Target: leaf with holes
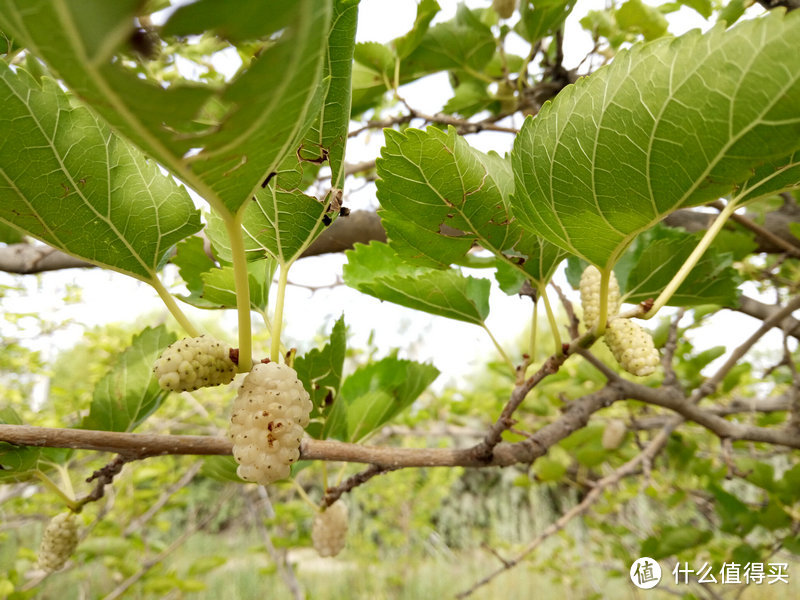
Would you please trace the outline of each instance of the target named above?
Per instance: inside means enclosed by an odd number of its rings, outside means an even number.
[[[0,11],[0,28],[49,65],[53,72],[121,133],[195,189],[220,211],[235,213],[269,172],[273,172],[285,157],[293,153],[318,111],[327,85],[321,80],[327,40],[320,32],[328,29],[331,13],[330,0],[299,0],[289,3],[272,0],[240,0],[235,10],[215,11],[216,2],[200,1],[178,8],[160,32],[165,36],[203,32],[212,21],[216,33],[234,41],[261,39],[263,46],[257,57],[230,82],[220,89],[195,83],[176,84],[168,87],[139,77],[137,71],[126,67],[131,51],[127,41],[135,30],[141,0],[65,2],[61,0],[5,0]],[[260,18],[242,18],[253,13]]]
[[[392,247],[404,258],[441,268],[460,261],[476,243],[491,252],[513,269],[536,281],[546,282],[565,255],[562,251],[520,227],[510,213],[509,197],[514,186],[510,162],[495,153],[486,154],[474,149],[451,126],[446,132],[431,127],[426,130],[408,129],[402,132],[385,131],[386,143],[377,162],[379,178],[377,195],[381,203],[380,213]]]

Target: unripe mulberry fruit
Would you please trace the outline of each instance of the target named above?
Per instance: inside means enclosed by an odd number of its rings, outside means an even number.
[[[272,362],[267,364],[257,364],[245,378],[233,404],[229,434],[233,444],[233,455],[239,465],[237,472],[242,479],[264,485],[289,477],[292,463],[298,461],[300,443],[312,409],[310,397],[297,377],[296,371],[288,366]]]
[[[494,9],[501,18],[506,19],[510,18],[513,14],[516,7],[516,0],[493,0],[492,4]]]
[[[604,449],[609,450],[617,449],[622,443],[626,434],[627,428],[624,422],[615,418],[607,423],[603,432],[602,439],[602,445]]]
[[[78,543],[78,532],[75,514],[71,512],[65,512],[57,515],[51,519],[44,531],[40,547],[38,561],[40,568],[48,572],[53,572],[61,569],[74,551]]]
[[[236,367],[229,355],[229,348],[222,342],[206,335],[194,338],[186,338],[178,341],[167,347],[156,361],[153,370],[161,388],[172,391],[193,391],[203,387],[207,387],[230,383],[235,377]]]
[[[582,273],[579,286],[585,326],[587,330],[593,328],[597,323],[599,318],[600,306],[601,273],[595,266],[589,265]],[[610,276],[608,288],[608,319],[613,318],[620,310],[620,291],[617,279],[612,271]]]
[[[346,504],[341,501],[337,501],[324,511],[317,514],[313,522],[311,535],[314,548],[321,557],[329,557],[336,556],[345,546],[348,523],[348,512]]]
[[[604,339],[606,344],[621,367],[628,372],[637,376],[645,376],[653,373],[660,362],[659,354],[649,333],[629,319],[617,318],[609,322]]]

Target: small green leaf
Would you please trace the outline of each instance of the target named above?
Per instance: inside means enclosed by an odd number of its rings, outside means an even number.
[[[482,325],[489,311],[490,280],[463,276],[457,269],[442,270],[416,266],[401,259],[388,245],[373,241],[369,246],[357,244],[354,250],[346,252],[348,262],[344,267],[344,280],[347,285],[377,298],[429,313],[475,324]]]
[[[292,21],[296,16],[292,3],[281,2],[273,0],[238,0],[234,11],[230,6],[215,0],[196,0],[194,3],[178,7],[164,26],[161,33],[164,36],[177,36],[200,35],[207,31],[216,30],[220,36],[234,43],[267,37],[275,31],[291,25]],[[269,18],[265,18],[265,4],[268,4]]]
[[[679,4],[692,8],[694,10],[706,19],[709,19],[713,13],[713,8],[711,0],[677,0]]]
[[[220,481],[229,482],[246,483],[237,474],[238,465],[232,456],[215,455],[207,457],[204,460],[200,472],[201,475]]]
[[[704,34],[694,31],[676,39],[661,39],[618,54],[612,63],[564,90],[533,119],[527,119],[513,146],[512,160],[516,184],[512,203],[514,215],[536,234],[600,267],[612,266],[635,236],[678,208],[698,205],[740,189],[745,198],[800,184],[800,173],[795,173],[793,154],[800,148],[800,62],[791,58],[800,34],[800,11],[782,15],[776,11],[763,18],[746,21],[727,31],[721,25]],[[699,97],[705,98],[701,111],[695,107]]]
[[[117,137],[85,108],[75,106],[53,80],[43,78],[41,85],[20,69],[16,73],[0,61],[0,119],[4,133],[0,140],[0,218],[29,234],[65,252],[145,281],[151,281],[171,247],[180,240],[202,228],[199,215],[185,189],[160,172],[158,166],[125,141]]]
[[[346,329],[343,315],[335,323],[331,333],[330,340],[320,349],[312,349],[304,355],[296,358],[294,365],[299,380],[303,383],[303,387],[308,391],[315,409],[314,415],[326,416],[337,399],[341,382],[346,348]],[[319,438],[321,434],[321,424],[312,422],[306,429],[307,433],[313,437]]]
[[[89,414],[81,424],[81,428],[113,431],[130,432],[150,416],[161,404],[169,393],[160,388],[152,372],[154,362],[164,348],[178,338],[162,325],[156,328],[147,328],[133,338],[131,345],[119,355],[110,372],[98,382],[95,388]]]
[[[391,43],[394,48],[397,55],[400,59],[406,58],[411,52],[417,48],[428,30],[431,21],[440,10],[440,6],[436,0],[421,0],[417,6],[417,10],[416,17],[411,29],[401,37],[395,39]]]
[[[576,4],[576,0],[559,0],[548,2],[521,0],[520,5],[520,23],[514,28],[524,39],[533,44],[550,34],[560,27],[569,15]]]
[[[416,399],[438,375],[440,371],[431,365],[389,357],[360,368],[346,379],[341,389],[340,399],[336,402],[322,432],[325,438],[335,437],[347,441],[356,442],[389,421],[411,405]]]
[[[205,242],[202,237],[192,236],[178,243],[175,255],[172,259],[172,263],[176,265],[188,289],[192,295],[201,295],[203,288],[203,282],[202,275],[216,267],[215,262],[205,253]]]
[[[615,13],[617,23],[622,29],[635,34],[642,34],[646,40],[653,40],[667,34],[668,23],[666,19],[657,8],[647,5],[641,0],[627,0]]]
[[[16,445],[0,441],[0,482],[26,481],[33,477],[32,471],[39,469],[45,470],[49,467],[48,463],[63,463],[71,453],[71,449],[51,448],[42,448]],[[19,415],[10,407],[0,408],[0,424],[19,425],[24,424]]]
[[[438,24],[426,31],[418,45],[403,61],[401,67],[403,73],[428,73],[437,71],[458,69],[471,70],[480,70],[491,60],[496,48],[495,40],[490,28],[486,25],[469,9],[461,3],[453,20]]]
[[[540,457],[534,464],[533,470],[536,475],[537,480],[543,482],[549,482],[560,481],[565,476],[568,467],[560,461],[546,457]]]
[[[203,287],[202,292],[198,298],[194,295],[179,298],[199,308],[228,308],[232,309],[237,307],[234,272],[232,266],[227,266],[220,268],[214,268],[202,275]],[[250,305],[253,310],[264,312],[268,306],[269,290],[276,268],[276,262],[271,259],[258,260],[247,264],[250,298]]]
[[[249,261],[257,260],[270,255],[280,264],[287,264],[295,261],[324,229],[323,217],[325,213],[325,204],[297,190],[286,191],[279,186],[278,177],[274,177],[272,182],[264,189],[260,188],[256,195],[244,210],[243,225],[245,251]],[[207,232],[220,257],[228,262],[232,259],[227,233],[222,219],[212,213],[208,218]]]

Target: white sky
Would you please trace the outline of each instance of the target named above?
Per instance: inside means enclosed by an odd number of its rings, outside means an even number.
[[[495,359],[495,352],[485,333],[475,326],[428,315],[379,301],[343,286],[311,292],[305,288],[290,286],[287,292],[285,316],[285,341],[295,340],[302,353],[310,346],[320,329],[328,330],[343,311],[352,335],[351,346],[363,348],[372,331],[381,357],[397,346],[402,357],[432,362],[442,371],[437,388],[477,370],[487,361]],[[20,298],[7,298],[2,301],[2,311],[39,313],[54,321],[74,321],[73,325],[51,338],[40,338],[32,320],[20,322],[21,332],[31,346],[51,355],[56,348],[67,348],[80,338],[85,327],[113,321],[129,321],[139,315],[163,309],[152,288],[121,275],[97,270],[69,270],[20,279],[29,292]],[[411,1],[361,0],[358,41],[388,41],[406,32],[414,20],[416,4]],[[529,321],[531,308],[529,300],[506,296],[493,285],[488,325],[509,353]],[[411,106],[430,113],[438,111],[450,90],[446,75],[440,74],[403,87],[401,92]],[[599,0],[580,0],[566,24],[566,67],[573,68],[592,46],[588,35],[577,22],[588,10],[602,8],[605,3]],[[333,282],[345,260],[343,254],[304,259],[297,263],[290,274],[291,281],[311,285],[317,285]],[[703,347],[736,342],[720,332],[750,332],[758,326],[755,320],[725,311],[716,317],[715,333],[699,344]],[[375,158],[382,143],[381,132],[373,132],[350,142],[347,161],[354,162]],[[482,150],[508,151],[513,141],[512,135],[492,132],[468,137],[471,143]],[[669,16],[671,33],[679,34],[693,27],[708,27],[701,17],[688,8],[682,8],[680,12]],[[347,205],[354,208],[375,208],[374,185],[368,185],[349,194]],[[65,288],[69,283],[83,287],[83,303],[65,305],[62,299]],[[443,9],[437,20],[447,20],[455,13],[457,1],[439,0]],[[236,344],[234,311],[228,311],[224,322],[230,329],[229,342]],[[193,321],[207,318],[210,313],[181,305]],[[762,348],[779,348],[780,336],[775,332],[761,343]],[[177,279],[176,270],[169,266],[165,273],[166,282],[173,285]],[[0,285],[13,283],[13,277],[0,273]],[[489,270],[470,273],[477,276],[492,278]],[[0,333],[11,334],[8,325],[0,322]],[[488,2],[467,1],[468,6],[486,6]],[[562,275],[557,278],[563,289],[568,289]],[[260,320],[254,317],[254,326],[261,326]],[[349,181],[349,185],[361,186],[360,182]],[[511,360],[520,360],[515,353]]]

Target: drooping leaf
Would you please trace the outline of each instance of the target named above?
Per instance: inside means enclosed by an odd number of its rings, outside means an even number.
[[[213,268],[201,275],[202,287],[200,291],[186,296],[177,296],[182,300],[199,308],[237,308],[234,271],[232,266],[225,266],[220,268]],[[250,299],[250,305],[253,310],[264,312],[268,305],[269,290],[276,268],[276,262],[269,258],[247,263]]]
[[[349,286],[380,299],[425,312],[475,324],[482,325],[489,312],[489,302],[490,280],[465,277],[457,269],[441,270],[414,265],[401,259],[387,244],[373,242],[368,245],[357,244],[354,250],[346,252],[348,262],[343,269],[344,281]]]
[[[299,0],[292,2],[241,0],[235,10],[219,10],[216,2],[195,3],[173,13],[174,23],[167,22],[163,30],[168,34],[197,30],[214,20],[214,30],[235,40],[257,35],[268,42],[251,64],[222,89],[191,83],[163,87],[156,82],[141,79],[114,54],[126,50],[127,40],[135,28],[141,0],[63,2],[52,0],[6,0],[0,13],[0,27],[37,56],[46,61],[55,74],[120,132],[202,194],[219,209],[233,213],[248,200],[253,190],[288,155],[293,153],[318,111],[326,87],[321,83],[327,38],[319,32],[328,30],[331,13],[331,0]],[[276,14],[276,18],[247,19],[247,14]],[[184,158],[191,149],[194,155]]]
[[[0,61],[0,122],[3,132],[0,142],[0,218],[31,235],[65,252],[145,281],[151,281],[171,246],[201,228],[199,215],[185,189],[160,172],[156,164],[148,160],[130,144],[116,136],[85,108],[72,106],[68,97],[53,80],[45,79],[39,84],[20,69],[15,73]]]
[[[386,143],[377,162],[378,175],[378,197],[381,203],[380,213],[392,246],[402,257],[441,267],[447,266],[466,254],[473,245],[477,244],[490,251],[516,269],[539,281],[547,281],[564,255],[561,251],[524,230],[510,215],[509,198],[513,183],[509,161],[494,153],[485,154],[474,149],[451,127],[446,132],[432,127],[426,130],[408,129],[403,132],[385,131]]]
[[[800,12],[783,15],[774,12],[762,19],[747,21],[727,31],[719,25],[706,34],[692,32],[680,38],[658,40],[619,54],[612,64],[562,91],[554,101],[543,108],[535,119],[527,119],[511,153],[516,185],[512,211],[533,232],[601,267],[612,264],[634,237],[676,209],[701,204],[732,192],[745,183],[755,188],[754,170],[764,183],[777,176],[800,146],[800,62],[792,57],[800,31]],[[792,184],[800,184],[800,173]]]
[[[342,376],[346,346],[346,330],[343,315],[335,323],[330,336],[330,341],[320,349],[315,348],[295,359],[294,367],[297,373],[298,378],[309,393],[315,410],[312,416],[316,415],[327,416],[337,399]],[[321,423],[312,422],[306,429],[307,433],[313,437],[319,438],[321,434]]]
[[[344,156],[350,119],[351,101],[351,83],[359,0],[334,0],[333,13],[328,40],[324,76],[330,80],[322,110],[303,140],[303,151],[319,152],[319,160],[326,158],[332,172],[331,181],[333,187],[342,188],[344,181]]]
[[[438,375],[440,371],[431,365],[389,357],[360,368],[345,380],[341,389],[340,399],[335,404],[326,422],[322,437],[340,439],[345,441],[356,442],[389,421],[411,405],[416,399]]]
[[[168,392],[160,388],[152,372],[154,362],[164,348],[178,338],[162,325],[155,328],[147,328],[133,338],[131,345],[121,353],[109,373],[100,380],[95,387],[89,414],[82,422],[81,428],[129,432],[139,425],[156,410],[167,396]]]

